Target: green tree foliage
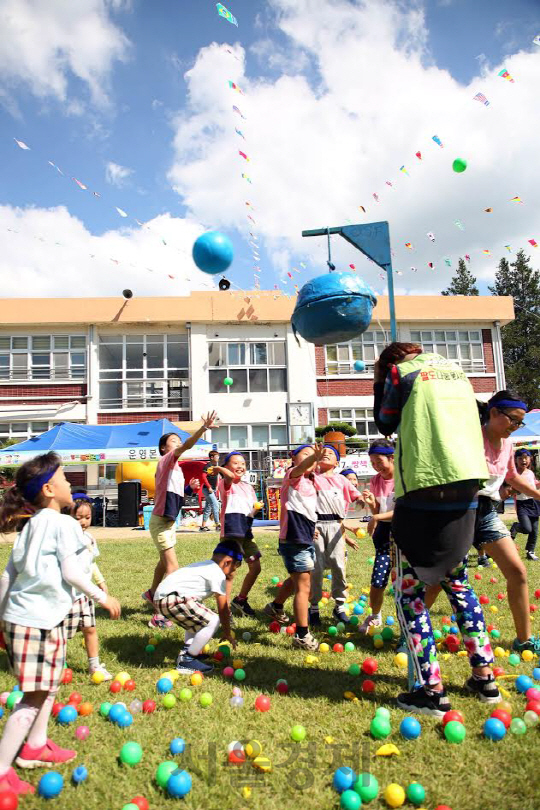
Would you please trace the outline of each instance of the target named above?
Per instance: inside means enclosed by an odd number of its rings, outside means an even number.
[[[448,288],[440,293],[445,296],[454,295],[477,296],[480,294],[476,284],[477,279],[472,274],[467,267],[464,259],[460,258],[458,262],[458,267],[454,275]]]
[[[540,408],[540,272],[530,267],[530,257],[526,257],[524,252],[521,248],[517,253],[515,261],[510,264],[506,258],[501,258],[495,277],[495,284],[489,288],[493,295],[513,296],[515,311],[515,320],[502,328],[503,352],[507,385],[523,398],[531,408]]]

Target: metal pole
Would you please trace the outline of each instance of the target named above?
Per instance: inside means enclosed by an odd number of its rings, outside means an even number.
[[[397,341],[397,330],[395,308],[395,301],[393,277],[393,271],[391,263],[386,268],[389,302],[390,324],[391,335],[392,341]]]

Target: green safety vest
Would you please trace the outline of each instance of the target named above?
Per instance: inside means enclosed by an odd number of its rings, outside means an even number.
[[[459,366],[437,354],[425,353],[397,365],[402,404],[396,451],[395,480],[395,498],[419,489],[460,481],[476,479],[481,482],[489,479],[477,405],[471,384]]]

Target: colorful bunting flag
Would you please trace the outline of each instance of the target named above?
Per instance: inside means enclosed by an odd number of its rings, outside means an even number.
[[[237,27],[238,27],[238,23],[236,19],[229,10],[220,3],[217,3],[216,6],[218,14],[231,23]]]
[[[417,151],[415,154],[416,157],[420,160],[422,160],[422,156],[420,151]]]
[[[233,108],[233,111],[240,115],[241,118],[245,120],[247,119],[245,117],[237,106],[233,105],[232,110]]]
[[[245,95],[244,94],[240,87],[234,82],[230,80],[228,81],[229,87],[229,88],[240,93],[241,95]]]
[[[87,186],[85,185],[75,177],[72,177],[72,180],[83,190],[87,190]]]
[[[473,100],[477,100],[485,106],[489,106],[490,102],[487,99],[483,93],[479,92],[473,98]]]
[[[22,150],[26,150],[30,151],[30,147],[25,143],[15,138],[14,139],[16,143]]]
[[[400,172],[404,173],[405,175],[410,176],[405,166],[403,164],[400,168]]]
[[[537,241],[533,239],[529,239],[528,241],[534,248],[538,247]]]
[[[510,201],[520,204],[524,204],[523,203],[522,199],[518,196],[517,196],[513,198],[512,197]]]
[[[507,80],[511,83],[515,83],[514,80],[506,69],[502,69],[497,75]]]
[[[237,128],[235,128],[235,132],[241,137],[245,140],[245,137],[241,130],[240,130]]]
[[[238,154],[247,161],[249,162],[250,159],[249,158],[243,151],[239,150],[238,149]]]
[[[432,136],[432,140],[438,145],[442,148],[443,148],[443,145],[440,139],[437,135],[433,135],[435,136]]]
[[[512,246],[508,244],[504,246],[508,251],[509,252],[511,253],[512,252],[511,247]]]

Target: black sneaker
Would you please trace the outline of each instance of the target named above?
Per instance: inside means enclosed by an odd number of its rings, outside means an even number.
[[[246,599],[244,600],[240,600],[239,597],[235,597],[231,603],[231,610],[234,615],[252,618],[256,617],[256,613],[251,607]]]
[[[423,686],[408,693],[400,693],[397,698],[397,703],[400,708],[413,713],[430,715],[441,719],[447,711],[451,710],[450,702],[444,690],[441,692],[427,692],[425,687]]]
[[[199,529],[199,532],[208,532],[211,530],[207,527],[202,527],[202,525]]]
[[[532,561],[538,561],[539,557],[532,551],[527,551],[526,554],[526,559]]]
[[[321,624],[320,613],[318,608],[309,606],[308,620],[309,626],[320,626]]]
[[[519,527],[519,523],[513,523],[510,529],[510,535],[512,540],[515,540],[518,532]]]
[[[478,557],[478,561],[477,563],[479,567],[485,567],[489,566],[489,559],[488,555],[479,555]]]
[[[342,622],[344,624],[349,624],[350,620],[343,607],[336,607],[333,611],[333,615],[334,619],[338,622]]]
[[[469,691],[477,695],[481,702],[492,704],[497,703],[501,701],[501,696],[494,678],[491,674],[487,679],[479,679],[473,676],[468,679],[465,684],[465,688]]]
[[[190,656],[188,652],[182,651],[178,656],[176,663],[176,670],[181,674],[185,674],[190,675],[196,672],[200,672],[205,675],[210,674],[213,670],[213,665],[204,662],[195,657]]]

